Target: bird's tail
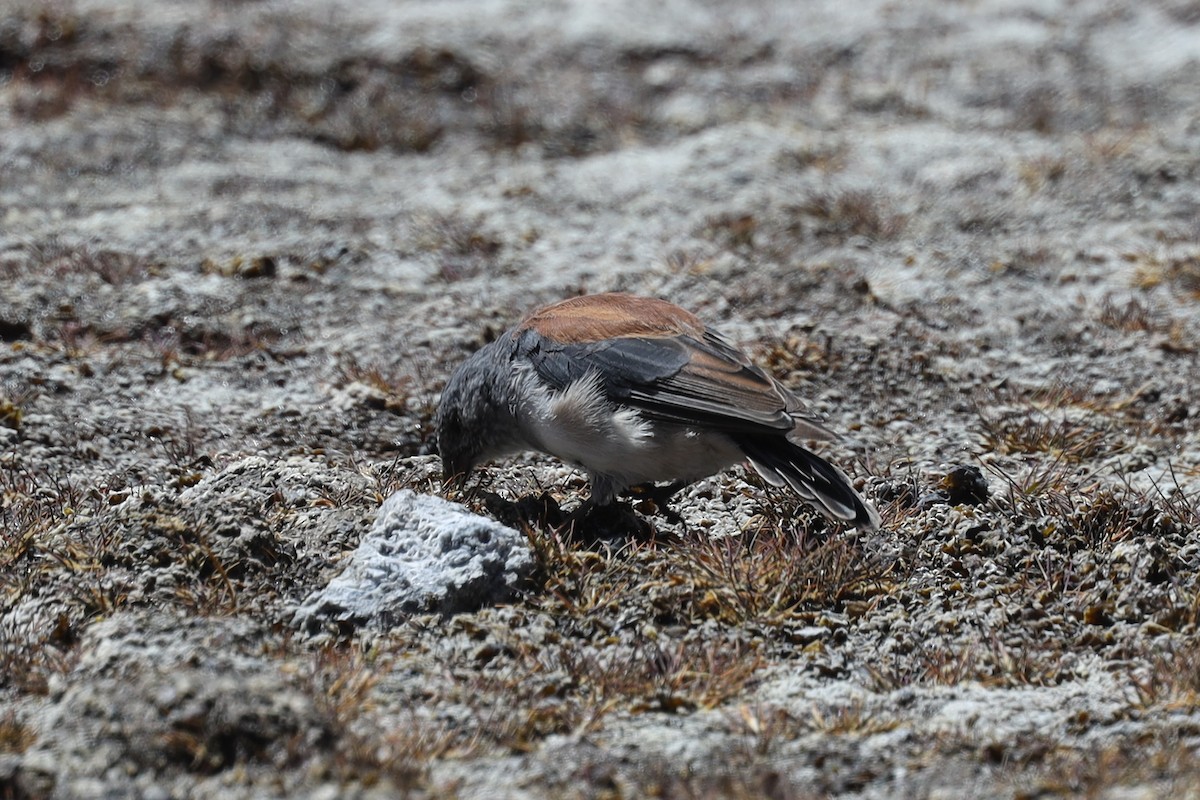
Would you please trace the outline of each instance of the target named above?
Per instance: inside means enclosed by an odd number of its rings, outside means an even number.
[[[880,516],[874,507],[861,497],[841,471],[820,457],[778,435],[773,436],[735,435],[736,442],[757,472],[769,483],[775,486],[788,486],[829,518],[847,522],[863,530],[876,530],[880,524]]]

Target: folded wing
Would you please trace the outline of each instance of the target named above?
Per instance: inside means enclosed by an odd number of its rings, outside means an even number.
[[[599,375],[607,395],[615,401],[632,406],[650,417],[734,432],[787,434],[800,424],[807,438],[830,438],[830,434],[817,423],[798,416],[799,401],[721,337],[708,329],[695,336],[686,333],[667,336],[630,336],[583,342],[557,342],[527,328],[518,332],[513,346],[528,358],[540,376],[559,391],[590,373]]]

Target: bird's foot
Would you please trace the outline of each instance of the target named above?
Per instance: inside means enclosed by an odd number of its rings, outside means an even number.
[[[594,542],[615,539],[653,539],[656,532],[654,526],[631,507],[628,503],[612,502],[600,505],[588,499],[567,516],[566,520],[558,529],[577,541]]]
[[[500,522],[519,529],[528,527],[537,530],[553,529],[567,538],[582,542],[593,543],[615,539],[652,539],[655,535],[655,527],[627,503],[615,502],[600,505],[589,499],[568,514],[562,510],[552,495],[543,492],[540,496],[524,496],[514,502],[492,492],[483,491],[479,494],[490,514]]]
[[[506,499],[495,493],[483,491],[480,495],[488,511],[499,521],[511,527],[520,528],[524,525],[540,528],[561,526],[567,518],[554,497],[547,492],[537,496],[530,495],[521,497],[515,502]]]
[[[639,501],[649,501],[653,503],[656,512],[660,514],[669,522],[676,524],[684,524],[682,516],[667,505],[670,498],[688,485],[686,481],[676,481],[668,484],[660,485],[650,483],[637,485],[629,487],[622,492],[622,496],[629,497]]]

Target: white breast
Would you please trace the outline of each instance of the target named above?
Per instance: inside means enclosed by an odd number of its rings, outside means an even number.
[[[584,469],[592,475],[594,499],[604,502],[625,487],[641,483],[682,480],[690,482],[712,474],[742,459],[742,453],[726,435],[644,418],[634,409],[617,405],[607,400],[596,374],[590,374],[559,393],[532,397],[518,412],[518,420],[524,436],[534,447]]]

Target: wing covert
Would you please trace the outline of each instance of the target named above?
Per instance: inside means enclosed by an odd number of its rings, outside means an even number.
[[[515,333],[514,352],[525,356],[544,380],[559,391],[593,371],[598,374],[609,397],[659,419],[743,432],[790,431],[796,423],[788,411],[797,401],[717,334],[706,330],[700,339],[687,335],[660,338],[624,337],[584,343],[561,344],[528,329]]]

